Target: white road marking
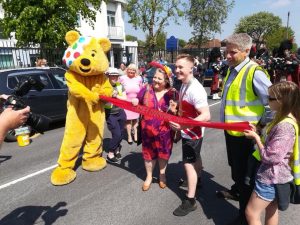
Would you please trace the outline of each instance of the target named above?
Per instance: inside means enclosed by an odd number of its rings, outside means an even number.
[[[210,107],[218,104],[222,102],[220,101],[217,102],[210,105],[208,106]]]
[[[49,167],[43,169],[33,173],[20,178],[7,183],[2,185],[0,185],[0,190],[4,189],[5,188],[20,182],[28,179],[38,175],[46,172],[50,170],[55,168],[58,165],[56,164],[54,165],[53,165]],[[215,103],[214,103],[208,106],[210,107],[216,105],[220,103],[220,101]]]
[[[53,165],[49,167],[45,168],[41,170],[25,176],[15,180],[7,183],[0,186],[0,190],[10,186],[17,183],[28,179],[32,177],[36,176],[54,168],[58,165],[56,164],[54,165]]]

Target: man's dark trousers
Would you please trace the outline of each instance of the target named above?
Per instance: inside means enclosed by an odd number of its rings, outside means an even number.
[[[254,150],[254,140],[248,139],[244,136],[239,137],[230,135],[225,131],[225,136],[226,146],[227,150],[228,162],[231,168],[231,174],[232,178],[235,183],[240,195],[239,198],[239,202],[240,208],[239,212],[241,216],[245,217],[245,210],[249,199],[253,190],[254,184],[254,177],[255,173],[256,172],[252,171],[253,177],[252,175],[250,185],[245,185],[245,178],[249,173],[248,160],[251,156]],[[256,170],[256,168],[252,168],[250,169]]]

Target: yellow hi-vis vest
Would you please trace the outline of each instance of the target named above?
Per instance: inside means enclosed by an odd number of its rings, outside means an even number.
[[[116,82],[116,88],[119,96],[122,96],[122,92],[123,94],[122,89],[122,85],[118,82]],[[113,104],[108,102],[104,105],[105,110],[106,109],[111,109],[113,106]]]
[[[253,89],[253,80],[254,74],[257,69],[263,70],[259,65],[252,61],[249,61],[239,72],[232,82],[227,93],[225,101],[226,100],[224,114],[225,112],[225,122],[237,122],[248,121],[255,125],[259,122],[265,110],[263,104],[255,93]],[[231,131],[225,131],[229,134],[233,136],[244,136],[243,132]],[[224,86],[225,87],[227,81],[230,73],[229,69],[227,72],[227,76],[225,77]]]
[[[293,148],[293,154],[290,162],[290,166],[291,166],[294,178],[294,182],[296,185],[300,185],[300,164],[299,153],[298,144],[299,128],[297,123],[291,118],[288,117],[279,122],[287,122],[293,125],[296,135],[295,142]],[[259,161],[261,161],[261,159],[260,154],[258,149],[257,149],[253,152],[253,156]],[[267,133],[268,133],[270,129],[267,129]],[[262,141],[264,144],[264,139]]]

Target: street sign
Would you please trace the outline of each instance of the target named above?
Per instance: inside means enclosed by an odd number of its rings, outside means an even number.
[[[173,36],[170,37],[170,38],[166,40],[166,50],[169,51],[176,51],[178,48],[178,39]]]

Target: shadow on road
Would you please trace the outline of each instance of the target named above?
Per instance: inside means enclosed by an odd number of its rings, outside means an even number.
[[[213,220],[214,224],[219,225],[223,225],[229,223],[234,218],[238,215],[238,209],[228,201],[221,199],[217,198],[216,191],[226,189],[225,187],[219,184],[213,180],[213,175],[203,170],[202,173],[202,181],[203,183],[202,188],[199,189],[196,194],[196,199],[199,203],[207,219]],[[182,200],[186,192],[186,191],[178,187],[178,181],[180,177],[185,177],[184,170],[183,166],[181,162],[177,163],[171,163],[168,165],[167,172],[168,188],[174,192]],[[178,206],[174,206],[174,209]]]
[[[108,163],[113,166],[120,168],[129,172],[136,175],[139,178],[143,180],[145,179],[145,175],[146,173],[144,167],[144,162],[141,151],[137,147],[136,143],[131,144],[133,145],[129,145],[129,150],[133,150],[128,153],[129,154],[124,155],[121,149],[121,155],[122,153],[123,157],[120,161],[120,163]],[[104,138],[103,141],[103,152],[109,153],[108,152],[108,148],[110,140],[110,138]],[[128,137],[126,135],[124,136],[123,134],[123,139]],[[128,148],[127,145],[126,148]]]
[[[42,224],[49,225],[54,224],[55,222],[58,218],[66,215],[68,211],[67,209],[61,209],[59,208],[67,206],[66,202],[60,202],[53,206],[54,207],[48,206],[24,206],[16,209],[4,217],[0,220],[0,225],[31,225],[40,223],[36,221],[41,217],[41,219],[45,222]]]
[[[197,195],[197,199],[202,207],[203,211],[208,219],[212,219],[216,225],[222,225],[227,224],[233,220],[238,214],[238,210],[231,202],[224,199],[221,199],[216,196],[216,191],[221,190],[227,189],[213,180],[214,176],[206,171],[203,171],[202,174],[203,183],[203,187],[199,191]]]
[[[8,156],[0,155],[0,165],[4,162],[11,159],[12,157],[13,156]]]

